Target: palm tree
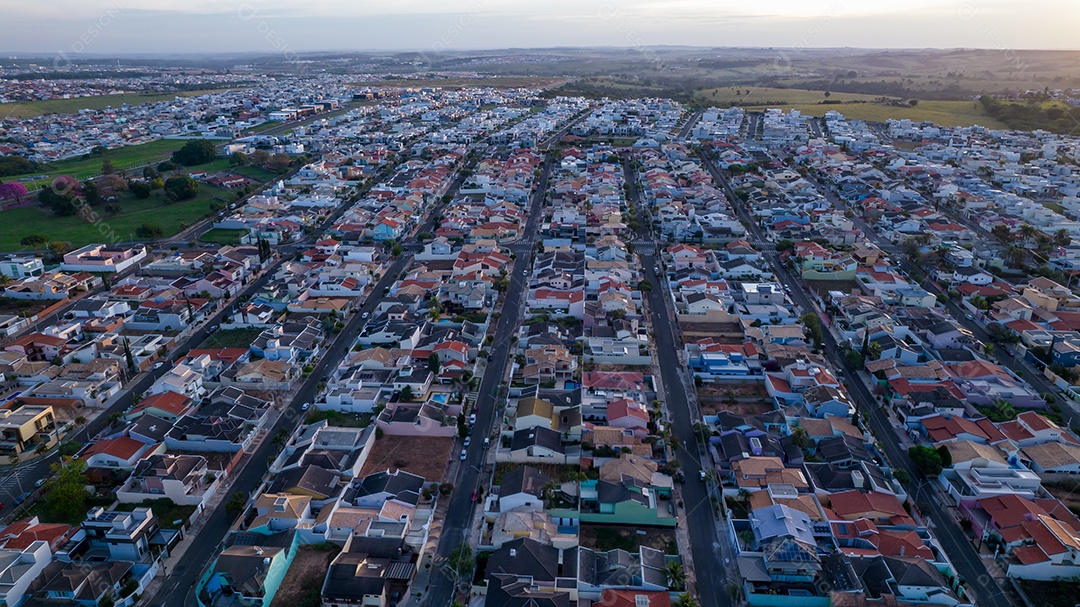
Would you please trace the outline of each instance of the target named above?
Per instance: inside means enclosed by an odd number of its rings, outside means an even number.
[[[700,607],[700,603],[696,597],[687,592],[684,592],[679,595],[677,600],[675,603],[675,607]]]
[[[1025,241],[1029,240],[1034,237],[1037,232],[1036,227],[1026,223],[1021,225],[1018,231],[1019,236]]]
[[[685,587],[686,577],[686,571],[681,561],[670,561],[665,564],[664,571],[669,588],[682,591]]]

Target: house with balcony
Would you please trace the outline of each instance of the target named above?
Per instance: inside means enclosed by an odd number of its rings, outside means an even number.
[[[20,607],[30,594],[31,586],[52,560],[49,542],[37,540],[20,549],[10,548],[0,549],[0,603],[10,607]]]
[[[0,409],[0,457],[10,458],[19,456],[28,450],[36,449],[40,445],[50,446],[58,441],[56,422],[52,406],[26,405],[15,410],[9,409]]]
[[[117,490],[117,499],[122,503],[140,503],[147,500],[166,498],[179,505],[191,505],[203,508],[215,493],[224,477],[224,473],[208,470],[206,458],[198,455],[178,454],[155,454],[137,463],[129,479]]]
[[[107,551],[112,560],[147,563],[154,556],[151,552],[151,545],[159,532],[158,520],[151,508],[139,507],[130,512],[107,510],[100,507],[93,507],[81,525],[86,534],[92,548],[99,547]]]

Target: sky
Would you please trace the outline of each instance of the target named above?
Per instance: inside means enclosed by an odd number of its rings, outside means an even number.
[[[798,48],[832,47],[899,48],[1079,49],[1076,27],[1080,24],[1080,0],[759,0],[455,0],[141,0],[9,0],[4,10],[5,34],[0,43],[0,52],[63,54],[72,58],[80,54],[257,52],[290,54],[318,50],[417,50],[432,53],[455,50],[573,46],[619,46],[682,45]]]

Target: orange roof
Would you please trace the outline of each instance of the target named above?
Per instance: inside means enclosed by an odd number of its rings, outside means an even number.
[[[93,455],[100,453],[110,455],[125,460],[129,460],[147,445],[142,442],[126,436],[122,436],[117,438],[100,440],[88,446],[81,454],[81,458],[85,459]]]
[[[863,492],[856,490],[851,490],[830,495],[830,508],[842,518],[853,517],[859,517],[868,513],[880,513],[888,517],[893,524],[909,523],[913,522],[903,508],[899,500],[893,495],[877,491]]]
[[[671,603],[669,593],[665,591],[653,591],[604,588],[598,604],[607,607],[670,607]]]
[[[182,415],[194,402],[191,398],[181,394],[170,391],[164,391],[164,392],[152,395],[142,400],[132,409],[131,413],[142,411],[152,407],[169,413],[176,416]]]

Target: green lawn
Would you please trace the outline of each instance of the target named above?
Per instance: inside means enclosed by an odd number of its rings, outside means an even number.
[[[47,175],[45,179],[37,181],[22,181],[30,190],[39,183],[47,184],[59,176],[70,176],[80,180],[100,174],[103,160],[110,159],[117,169],[123,170],[132,167],[148,164],[156,164],[171,157],[171,153],[184,145],[185,141],[167,140],[160,140],[142,144],[112,149],[100,156],[87,159],[71,158],[46,165],[41,171],[19,176],[4,177],[4,181],[15,181],[21,178]]]
[[[0,116],[19,118],[33,117],[45,114],[60,113],[74,113],[84,109],[102,109],[106,107],[112,107],[117,108],[124,104],[133,105],[173,100],[176,96],[185,97],[197,96],[229,89],[209,89],[174,93],[154,94],[130,93],[26,102],[17,102],[0,104]]]
[[[206,232],[199,237],[199,240],[206,243],[213,243],[225,245],[239,245],[241,237],[249,231],[245,230],[236,230],[216,228]]]
[[[210,214],[210,203],[217,198],[232,200],[234,195],[226,190],[202,183],[196,198],[168,205],[164,203],[161,191],[154,192],[149,199],[140,200],[126,194],[118,204],[125,210],[123,214],[109,215],[102,204],[92,210],[99,215],[97,222],[88,221],[79,216],[57,217],[41,207],[26,207],[5,211],[0,215],[3,219],[0,229],[0,251],[13,251],[27,249],[20,244],[20,240],[29,234],[45,234],[55,240],[69,241],[75,247],[97,242],[127,241],[134,239],[134,230],[145,223],[160,226],[167,238]]]
[[[815,104],[826,99],[833,101],[873,100],[875,96],[869,95],[846,93],[831,93],[829,97],[824,97],[824,91],[802,89],[744,86],[737,86],[712,89],[704,89],[695,92],[695,99],[720,104],[734,103],[740,105],[757,105],[774,103],[793,104]]]
[[[261,333],[264,329],[256,328],[242,329],[222,330],[212,333],[202,342],[198,348],[202,349],[239,347],[246,348],[250,346]]]
[[[267,182],[282,177],[278,174],[260,167],[254,166],[243,166],[241,167],[233,167],[231,172],[262,182]]]

